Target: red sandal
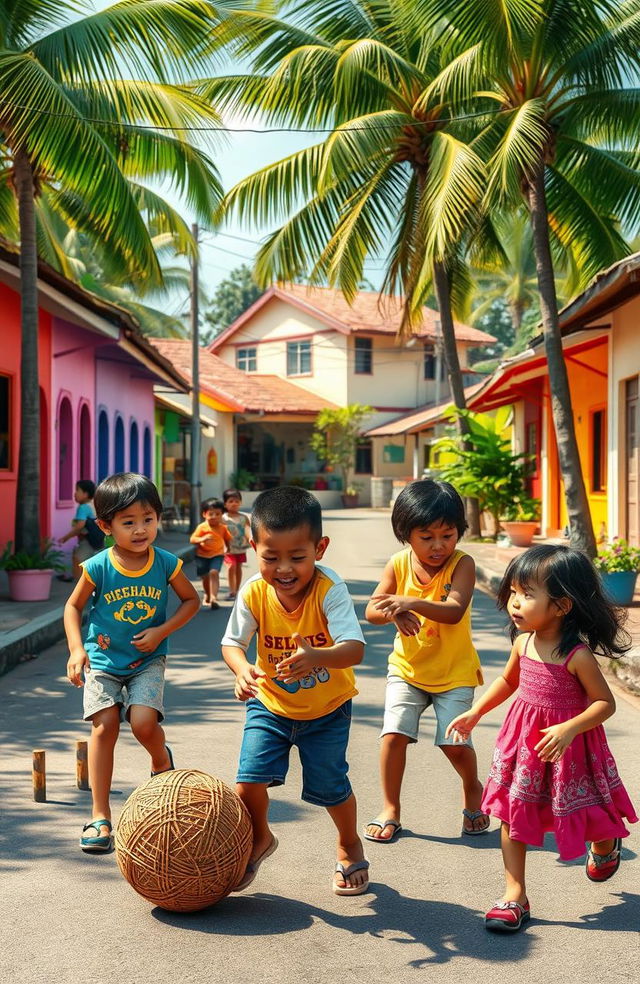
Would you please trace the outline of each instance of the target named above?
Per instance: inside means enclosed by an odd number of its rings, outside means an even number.
[[[513,901],[498,901],[485,916],[485,929],[494,932],[517,932],[530,918],[530,907],[528,900],[523,904]]]
[[[585,868],[587,877],[592,881],[599,882],[603,882],[611,878],[617,871],[620,865],[621,857],[621,838],[614,839],[614,846],[611,852],[606,855],[601,855],[593,852],[591,844],[588,849]]]

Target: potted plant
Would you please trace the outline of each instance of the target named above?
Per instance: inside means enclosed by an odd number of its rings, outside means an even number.
[[[358,505],[360,487],[349,478],[355,466],[356,450],[360,439],[363,422],[372,412],[372,407],[356,403],[337,409],[323,409],[317,416],[309,445],[321,461],[325,462],[325,472],[337,467],[341,477],[342,501],[344,507],[353,507]]]
[[[611,543],[600,549],[594,560],[594,565],[600,573],[604,591],[614,603],[624,606],[631,604],[640,567],[640,548],[632,546],[624,539],[615,538]]]
[[[517,497],[508,505],[501,523],[513,546],[524,547],[530,546],[534,535],[539,525],[539,514],[540,502],[523,493]]]
[[[52,541],[47,540],[42,543],[41,550],[36,553],[30,553],[26,551],[13,552],[13,544],[9,541],[0,557],[0,569],[7,571],[10,599],[16,601],[45,601],[50,597],[52,577],[55,571],[65,571],[64,554],[53,546]]]

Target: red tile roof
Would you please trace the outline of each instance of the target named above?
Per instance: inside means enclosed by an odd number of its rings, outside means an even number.
[[[230,365],[206,349],[200,348],[199,379],[201,389],[208,395],[228,406],[231,411],[268,414],[282,413],[314,416],[322,409],[336,405],[286,380],[273,375],[249,374]],[[191,341],[180,339],[150,338],[152,345],[162,355],[190,382],[191,378]]]
[[[413,410],[409,413],[393,419],[366,432],[366,437],[397,436],[418,432],[436,424],[444,419],[444,413],[453,405],[450,397],[447,402],[436,405],[431,404]],[[465,389],[465,397],[468,402],[485,384],[484,379]]]
[[[211,343],[211,350],[216,351],[241,327],[271,299],[276,298],[311,313],[330,327],[345,334],[358,333],[390,335],[396,336],[400,327],[402,308],[401,298],[389,295],[381,300],[379,293],[363,291],[358,293],[351,306],[340,291],[332,288],[309,287],[297,284],[289,284],[285,286],[273,286]],[[477,345],[490,344],[496,340],[493,336],[459,322],[454,322],[456,338],[460,341]],[[414,330],[414,334],[424,340],[435,340],[438,317],[438,311],[423,307],[424,319],[422,325]]]

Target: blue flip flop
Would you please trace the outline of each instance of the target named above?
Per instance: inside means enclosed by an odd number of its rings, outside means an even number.
[[[110,820],[103,818],[91,822],[83,826],[83,834],[80,839],[80,845],[82,850],[87,853],[102,853],[110,851],[113,846],[112,824]],[[109,835],[100,835],[100,828],[103,826],[109,827]],[[95,829],[97,836],[85,836],[85,832],[91,829]]]
[[[151,771],[151,778],[164,773],[164,772],[174,770],[175,768],[172,752],[169,746],[165,745],[166,750],[170,761],[170,765],[167,769],[158,771],[158,772]]]

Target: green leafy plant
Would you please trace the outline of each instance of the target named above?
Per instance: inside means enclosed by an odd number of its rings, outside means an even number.
[[[508,505],[503,514],[502,519],[509,521],[524,522],[529,522],[538,521],[540,517],[540,500],[530,497],[524,493],[517,497]]]
[[[373,411],[370,406],[356,403],[337,409],[324,409],[317,415],[309,445],[319,458],[331,466],[338,469],[342,478],[342,488],[345,494],[357,494],[353,491],[354,483],[350,481],[350,473],[354,470],[356,453],[364,421]]]
[[[34,553],[24,550],[13,552],[13,542],[9,542],[0,556],[0,568],[7,571],[50,570],[64,571],[66,567],[64,553],[54,547],[51,540],[42,541],[41,551]]]
[[[230,474],[229,477],[230,487],[240,490],[249,490],[256,479],[253,473],[243,468],[239,468]]]
[[[615,539],[599,551],[593,562],[597,570],[603,573],[630,572],[640,571],[640,548],[631,546],[625,539]]]
[[[443,438],[433,446],[438,453],[448,452],[453,458],[438,470],[438,477],[453,484],[462,495],[478,499],[480,509],[490,513],[494,521],[494,540],[500,529],[500,521],[521,502],[523,508],[533,502],[527,495],[525,485],[527,455],[512,452],[510,438],[503,435],[511,420],[512,412],[509,407],[500,408],[493,416],[452,407],[445,416],[451,421],[462,415],[468,422],[469,432],[465,439],[469,446],[465,448],[459,435]]]

